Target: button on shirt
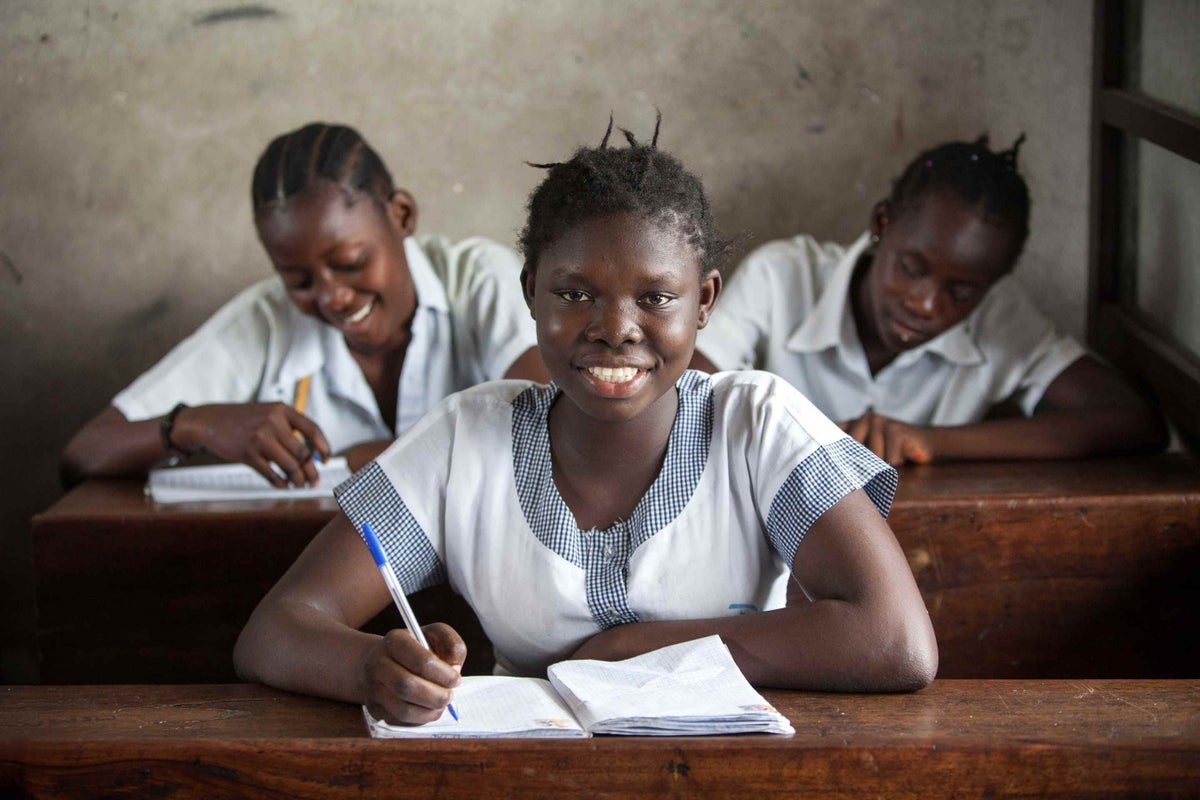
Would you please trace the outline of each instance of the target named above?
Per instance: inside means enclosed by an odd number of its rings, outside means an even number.
[[[536,331],[520,291],[520,261],[511,250],[483,238],[471,238],[453,245],[440,237],[407,237],[403,245],[419,302],[400,380],[395,432],[384,423],[372,390],[337,329],[297,310],[277,275],[247,288],[115,398],[112,404],[131,421],[160,417],[181,401],[193,406],[214,403],[293,402],[297,382],[311,375],[306,414],[320,426],[335,452],[365,441],[388,439],[408,428],[446,395],[483,381],[499,379],[522,353],[536,345]]]
[[[910,424],[947,426],[979,422],[993,406],[1015,396],[1026,415],[1031,415],[1046,389],[1065,368],[1087,352],[1075,340],[1057,332],[1053,324],[1035,308],[1010,275],[997,281],[971,315],[935,338],[902,353],[873,377],[855,326],[849,292],[855,265],[869,243],[865,234],[850,247],[819,243],[808,235],[772,242],[751,253],[726,285],[707,327],[698,333],[697,348],[720,369],[761,369],[780,375],[806,395],[823,412],[837,422],[856,418],[869,409]]]

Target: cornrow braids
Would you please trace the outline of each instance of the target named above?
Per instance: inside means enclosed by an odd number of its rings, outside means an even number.
[[[949,191],[971,206],[1012,226],[1015,237],[1015,254],[1019,254],[1027,238],[1029,230],[1030,202],[1027,185],[1017,168],[1018,152],[1026,136],[1022,133],[1008,150],[993,152],[988,148],[988,137],[985,133],[972,143],[952,142],[941,144],[918,155],[894,183],[889,202],[894,214],[899,215],[916,204],[919,199],[932,191]]]
[[[619,128],[630,146],[618,149],[607,146],[614,126],[611,115],[607,129],[598,147],[578,149],[567,162],[529,164],[548,171],[546,177],[529,197],[527,223],[520,235],[519,243],[528,273],[535,273],[539,254],[570,229],[590,219],[611,214],[627,212],[641,215],[659,225],[677,230],[699,254],[703,273],[721,266],[729,245],[718,238],[712,214],[700,180],[672,156],[656,148],[662,116],[658,113],[653,137],[648,145],[641,144],[629,130]]]
[[[252,180],[252,204],[257,211],[272,203],[285,201],[320,178],[363,193],[382,202],[387,202],[395,190],[392,178],[382,160],[357,131],[351,127],[317,122],[281,135],[272,140],[260,157],[255,167]]]

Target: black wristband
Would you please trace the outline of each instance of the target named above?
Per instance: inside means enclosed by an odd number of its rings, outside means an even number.
[[[183,409],[188,408],[187,404],[180,402],[160,421],[160,433],[164,449],[168,453],[176,453],[184,455],[193,455],[175,445],[172,440],[171,436],[177,415]]]

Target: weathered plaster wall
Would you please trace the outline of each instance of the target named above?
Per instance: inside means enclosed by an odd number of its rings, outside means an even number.
[[[1023,130],[1030,136],[1021,158],[1036,202],[1032,240],[1020,274],[1051,314],[1076,335],[1083,333],[1091,16],[1087,0],[922,0],[777,0],[555,0],[363,1],[269,0],[255,5],[194,0],[8,0],[0,5],[0,397],[5,446],[0,457],[0,592],[3,680],[24,682],[36,675],[29,645],[33,621],[28,518],[57,498],[57,452],[76,428],[239,288],[269,273],[250,224],[248,174],[260,150],[273,135],[317,118],[359,126],[421,203],[421,227],[457,236],[480,233],[511,243],[538,173],[522,163],[566,157],[577,144],[598,140],[611,109],[619,123],[648,135],[657,106],[664,114],[662,144],[704,177],[725,232],[739,235],[739,250],[799,231],[847,241],[863,229],[869,208],[910,157],[927,144],[989,132],[1004,146]]]

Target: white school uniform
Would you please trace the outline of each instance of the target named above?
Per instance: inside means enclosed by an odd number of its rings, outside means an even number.
[[[763,369],[784,377],[833,420],[842,421],[860,417],[867,409],[910,424],[945,426],[978,422],[995,405],[1015,396],[1026,415],[1031,415],[1050,383],[1087,351],[1071,337],[1059,333],[1008,275],[994,284],[979,305],[966,319],[929,341],[900,354],[872,377],[855,325],[849,294],[854,267],[869,243],[866,234],[848,248],[819,242],[808,236],[771,242],[750,254],[727,283],[706,328],[698,333],[697,348],[720,369]]]
[[[802,538],[817,518],[847,493],[862,487],[886,517],[896,485],[896,472],[842,432],[785,381],[761,371],[711,375],[688,371],[678,381],[679,407],[661,472],[629,518],[604,531],[580,530],[553,482],[547,419],[559,389],[516,380],[487,384],[450,396],[369,465],[335,490],[339,504],[359,531],[369,522],[407,593],[445,581],[473,607],[493,645],[500,672],[537,676],[599,631],[627,622],[724,616],[784,607],[790,566]]]
[[[245,289],[111,402],[131,422],[161,416],[181,401],[189,405],[278,401],[291,404],[299,380],[311,376],[306,414],[320,426],[335,452],[365,441],[389,439],[409,427],[446,395],[483,381],[500,379],[523,352],[536,345],[536,330],[520,291],[521,263],[513,251],[487,239],[471,238],[453,245],[441,237],[405,238],[405,256],[415,284],[418,304],[400,381],[395,432],[386,425],[369,385],[337,329],[297,310],[277,275]]]

